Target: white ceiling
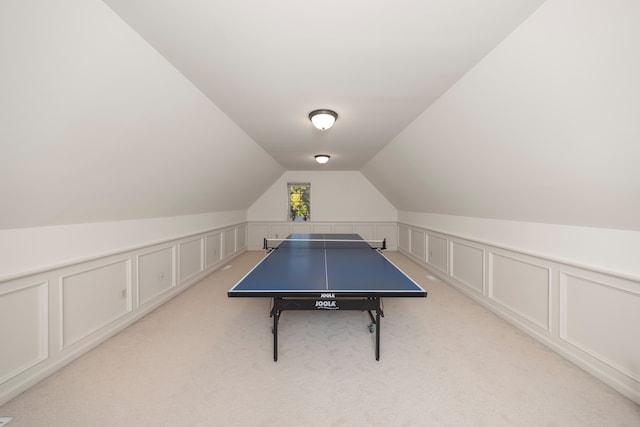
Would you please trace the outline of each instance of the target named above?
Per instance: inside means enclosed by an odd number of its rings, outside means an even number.
[[[359,170],[380,150],[539,7],[543,0],[405,0],[393,1],[351,0],[325,0],[322,4],[288,0],[253,0],[233,1],[211,0],[104,0],[112,9],[195,85],[218,107],[287,170]],[[340,115],[336,125],[328,131],[318,131],[311,126],[307,114],[317,108],[332,108]],[[317,165],[312,157],[319,153],[329,153],[333,158],[327,165]]]

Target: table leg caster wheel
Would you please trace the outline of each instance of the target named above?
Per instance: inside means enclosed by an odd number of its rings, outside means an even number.
[[[369,325],[369,331],[370,333],[374,333],[375,331],[375,326],[376,325],[373,324]]]

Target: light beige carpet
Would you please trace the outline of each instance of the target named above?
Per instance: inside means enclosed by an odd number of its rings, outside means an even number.
[[[640,426],[640,407],[522,333],[446,284],[429,280],[427,272],[396,251],[386,254],[430,293],[427,299],[385,299],[385,314],[381,326],[381,361],[374,358],[374,335],[368,332],[368,314],[360,312],[284,312],[280,324],[279,362],[273,362],[269,299],[227,298],[226,291],[263,257],[263,252],[249,252],[231,261],[231,267],[219,270],[130,327],[0,408],[0,416],[14,416],[8,427],[179,426],[599,426]]]

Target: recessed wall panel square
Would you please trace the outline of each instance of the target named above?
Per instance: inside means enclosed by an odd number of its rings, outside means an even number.
[[[353,233],[353,225],[351,224],[334,224],[333,229],[335,233],[348,234]]]
[[[216,263],[220,261],[222,255],[221,252],[221,233],[215,233],[206,237],[205,242],[206,247],[205,251],[206,255],[206,263],[205,261],[206,268],[208,268]]]
[[[328,233],[332,233],[332,228],[333,228],[331,224],[314,224],[313,227],[313,233],[322,233],[320,234]]]
[[[202,261],[202,240],[200,239],[190,241],[181,243],[179,247],[180,249],[179,254],[180,264],[180,283],[197,274],[203,270]]]
[[[640,293],[573,275],[563,274],[561,278],[561,337],[572,344],[630,376],[640,383]]]
[[[399,226],[398,231],[398,238],[399,240],[398,244],[399,248],[406,251],[410,251],[410,229],[407,227],[403,226]]]
[[[47,295],[48,285],[47,282],[10,290],[0,293],[0,325],[5,326],[0,328],[0,384],[19,374],[39,362],[45,359],[48,353],[47,348]]]
[[[426,260],[425,255],[426,250],[425,249],[426,242],[425,237],[425,232],[418,230],[411,230],[410,235],[410,250],[411,254],[415,256],[421,260]]]
[[[226,257],[231,255],[235,252],[236,244],[236,233],[235,229],[229,229],[224,232],[224,256]]]
[[[130,260],[123,260],[70,275],[61,278],[63,348],[80,340],[127,313],[131,310],[130,295]]]
[[[245,226],[240,226],[237,228],[236,239],[236,250],[238,250],[246,248],[247,244],[247,227]]]
[[[428,263],[436,267],[444,272],[448,272],[447,263],[447,240],[441,237],[429,234],[428,235]]]
[[[374,226],[371,224],[355,224],[354,229],[356,234],[360,235],[361,238],[365,240],[374,240],[375,236]]]
[[[544,329],[549,330],[549,301],[550,273],[548,268],[536,265],[527,261],[494,253],[490,253],[490,276],[489,293],[490,298],[507,308]]]
[[[483,292],[484,264],[484,250],[457,242],[452,242],[451,247],[451,276],[460,282],[479,292]]]
[[[174,247],[166,247],[138,256],[138,287],[140,304],[144,304],[171,288],[175,286],[174,261]]]

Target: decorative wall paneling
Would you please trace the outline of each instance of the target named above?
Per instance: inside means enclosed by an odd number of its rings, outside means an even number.
[[[59,279],[60,310],[58,319],[61,327],[60,344],[59,348],[63,350],[96,332],[129,313],[132,309],[131,290],[131,259],[127,258],[113,259],[107,262],[92,266],[80,265],[78,271],[68,275],[61,275]]]
[[[108,255],[6,280],[0,282],[0,338],[2,346],[0,361],[0,405],[7,401],[123,329],[226,263],[247,249],[247,223],[242,223]]]
[[[398,249],[426,268],[433,274],[483,305],[629,398],[640,404],[640,340],[638,330],[640,323],[640,279],[631,277],[623,277],[607,272],[496,246],[406,224],[400,223],[398,227]]]
[[[20,324],[22,328],[4,327],[0,328],[0,340],[2,347],[0,362],[0,383],[4,383],[37,364],[47,359],[49,350],[49,340],[47,334],[49,327],[48,305],[49,281],[41,276],[25,280],[18,280],[0,288],[0,325],[15,325]],[[6,345],[9,343],[15,343],[18,345]]]
[[[136,255],[138,270],[138,298],[140,306],[146,304],[163,293],[176,286],[176,247],[170,244],[152,248],[152,249]]]
[[[282,239],[293,233],[352,233],[359,234],[364,240],[379,240],[386,239],[387,248],[390,250],[397,250],[397,235],[398,231],[396,222],[280,222],[249,222],[248,227],[248,250],[259,250],[263,248],[263,244],[264,238]]]
[[[222,252],[221,248],[222,240],[222,236],[220,232],[217,232],[209,235],[205,238],[205,269],[208,269],[218,263],[222,258]]]

